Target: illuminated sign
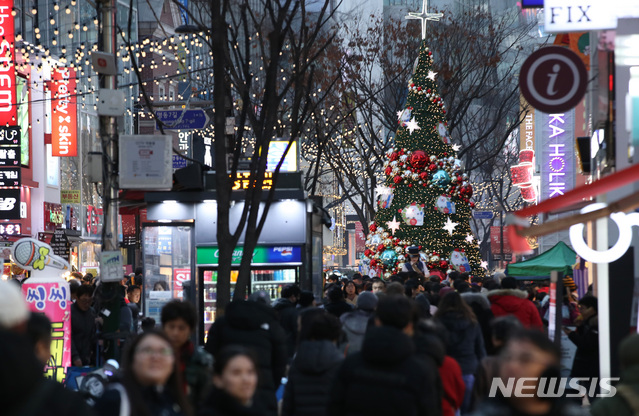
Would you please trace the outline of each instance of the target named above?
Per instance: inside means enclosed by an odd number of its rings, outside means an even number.
[[[233,185],[232,190],[238,190],[249,189],[252,181],[250,172],[237,172],[236,178]],[[264,172],[264,178],[262,184],[262,189],[269,190],[273,185],[273,172]]]
[[[17,114],[16,81],[14,61],[14,43],[15,39],[14,24],[14,19],[12,12],[14,4],[13,0],[0,0],[0,40],[0,80],[0,125],[4,126],[16,124]]]
[[[269,142],[269,148],[267,156],[267,171],[274,172],[277,166],[280,162],[289,144],[288,140],[284,141],[278,140]],[[290,148],[285,156],[280,169],[280,172],[293,172],[297,171],[297,142],[293,141]]]
[[[6,168],[0,169],[0,187],[6,187],[19,188],[21,181],[21,168],[17,167],[13,168]]]
[[[52,155],[67,157],[77,156],[77,121],[76,102],[73,96],[75,95],[77,83],[75,70],[68,68],[58,68],[53,71],[52,76],[51,88],[53,96],[51,102],[52,110]]]
[[[32,312],[43,313],[52,321],[51,357],[45,368],[45,376],[60,382],[64,381],[67,368],[71,366],[71,313],[70,290],[67,282],[60,278],[58,282],[48,282],[38,283],[36,279],[30,279],[21,286],[27,303]]]
[[[21,233],[21,224],[17,223],[0,223],[0,235],[5,235],[9,236],[16,235],[20,235]]]
[[[520,150],[534,150],[535,140],[535,111],[527,102],[522,95],[520,98],[520,106],[521,110],[525,116],[523,121],[520,126]]]
[[[65,217],[63,212],[63,208],[61,204],[45,202],[44,205],[44,227],[46,231],[53,231],[65,222]]]
[[[61,203],[64,204],[74,203],[79,204],[81,203],[81,199],[80,190],[62,190],[61,189],[60,194]]]
[[[102,232],[102,221],[103,209],[99,208],[89,205],[86,209],[86,230],[89,235],[96,235]]]
[[[543,199],[563,195],[574,187],[574,167],[575,163],[574,136],[574,110],[569,112],[560,114],[544,114],[543,118],[546,128],[542,139],[541,154],[541,188],[543,191]]]
[[[617,26],[617,8],[610,1],[592,0],[544,0],[545,30],[548,33],[583,31],[587,31],[603,29],[615,29]]]
[[[0,192],[0,219],[5,219],[18,220],[21,218],[20,213],[20,189],[2,189]]]

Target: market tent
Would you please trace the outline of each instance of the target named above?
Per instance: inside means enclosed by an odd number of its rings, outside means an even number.
[[[572,266],[576,263],[576,253],[569,247],[565,243],[560,241],[560,242],[547,251],[535,257],[525,261],[507,265],[506,275],[521,279],[532,280],[549,278],[551,271],[557,271],[563,273],[564,276],[573,274]]]

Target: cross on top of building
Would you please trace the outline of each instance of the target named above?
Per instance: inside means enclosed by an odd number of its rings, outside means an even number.
[[[428,20],[439,21],[443,15],[442,13],[428,13],[427,10],[428,9],[427,2],[429,0],[423,0],[422,9],[420,13],[414,12],[409,12],[407,16],[404,17],[407,19],[417,19],[421,20],[422,28],[422,41],[426,36],[426,25]]]

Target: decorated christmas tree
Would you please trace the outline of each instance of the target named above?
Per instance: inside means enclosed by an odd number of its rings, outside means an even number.
[[[395,146],[387,152],[384,173],[386,177],[385,186],[378,188],[378,208],[375,219],[371,224],[365,254],[371,268],[384,278],[401,271],[403,264],[408,261],[407,247],[418,246],[422,262],[431,270],[441,270],[444,274],[452,269],[478,276],[484,276],[477,242],[472,233],[469,221],[474,203],[470,201],[474,191],[456,155],[457,146],[452,143],[447,132],[446,107],[438,93],[435,79],[436,73],[432,72],[433,56],[423,39],[412,79],[408,83],[408,97],[404,110],[398,112],[398,128],[395,138]]]

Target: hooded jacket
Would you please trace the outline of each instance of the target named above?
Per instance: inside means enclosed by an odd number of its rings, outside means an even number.
[[[348,342],[347,353],[350,354],[360,351],[369,321],[375,312],[358,309],[351,312],[346,313],[340,316],[340,320],[342,323],[342,328],[347,337]]]
[[[448,331],[447,350],[448,355],[452,356],[458,363],[461,368],[463,375],[474,375],[481,360],[486,354],[482,333],[478,324],[468,319],[465,319],[460,313],[452,312],[448,312],[438,317],[438,318]]]
[[[461,296],[472,309],[476,316],[481,329],[485,347],[488,354],[494,354],[495,352],[492,343],[492,334],[490,324],[494,317],[494,315],[491,309],[491,304],[485,294],[469,292],[461,294]]]
[[[415,355],[415,345],[411,338],[398,329],[390,327],[371,327],[367,332],[360,352],[348,356],[340,368],[332,388],[327,414],[334,416],[420,416],[439,415],[428,392],[432,392],[435,388],[431,381],[433,369],[428,367],[425,361]]]
[[[528,293],[524,291],[516,289],[499,289],[488,292],[487,296],[491,303],[491,309],[495,317],[510,315],[517,317],[524,327],[534,329],[544,329],[539,312],[535,306],[528,298]]]
[[[298,336],[298,319],[300,312],[300,310],[296,308],[296,304],[285,298],[279,298],[273,303],[273,308],[277,313],[280,323],[286,335],[288,357],[292,358],[294,354]]]
[[[290,367],[288,380],[284,392],[282,410],[282,416],[325,416],[331,386],[343,357],[335,345],[326,339],[318,341],[305,341],[301,342]]]
[[[233,301],[227,306],[225,315],[217,319],[210,328],[205,349],[215,358],[217,353],[224,347],[230,345],[240,345],[254,350],[258,358],[259,378],[258,390],[255,397],[261,401],[268,410],[267,415],[276,414],[277,408],[275,393],[285,373],[287,361],[286,338],[283,330],[279,323],[274,310],[265,304],[252,301]]]

